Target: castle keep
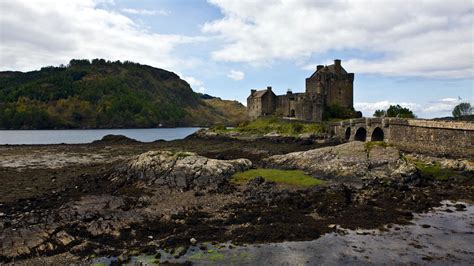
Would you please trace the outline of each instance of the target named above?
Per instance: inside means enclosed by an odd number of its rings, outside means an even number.
[[[318,65],[315,72],[306,80],[306,89],[305,93],[294,93],[288,89],[287,95],[275,95],[270,86],[265,90],[251,90],[251,94],[247,99],[247,106],[248,116],[252,119],[262,116],[273,115],[294,118],[299,120],[316,121],[321,121],[323,116],[323,111],[327,106],[336,105],[353,110],[353,89],[354,73],[347,73],[341,64],[341,60],[336,59],[333,64],[328,66]]]

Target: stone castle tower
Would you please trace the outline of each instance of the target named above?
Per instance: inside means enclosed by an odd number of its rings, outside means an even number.
[[[273,115],[309,121],[322,121],[323,113],[327,106],[336,105],[345,108],[353,110],[353,89],[354,73],[347,73],[341,64],[341,60],[336,59],[333,64],[328,66],[318,65],[315,72],[306,80],[306,89],[305,93],[294,93],[289,90],[286,95],[275,95],[270,86],[265,90],[251,90],[251,94],[247,99],[247,106],[248,116],[252,119],[262,116]]]

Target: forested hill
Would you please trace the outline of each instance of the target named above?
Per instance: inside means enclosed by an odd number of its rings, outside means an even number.
[[[0,72],[0,128],[7,129],[83,128],[155,127],[161,124],[165,126],[205,126],[215,124],[236,124],[245,118],[244,106],[231,101],[214,100],[206,101],[198,94],[192,91],[188,83],[172,72],[130,62],[112,62],[101,59],[91,60],[71,60],[68,66],[45,67],[40,70],[25,73],[12,71]],[[230,102],[234,112],[225,112],[221,107],[224,102]]]

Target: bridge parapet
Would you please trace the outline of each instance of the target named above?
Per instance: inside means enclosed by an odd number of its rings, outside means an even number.
[[[357,118],[338,122],[330,125],[335,135],[346,141],[360,140],[364,141],[377,140],[382,140],[394,145],[404,150],[423,153],[432,153],[438,155],[457,157],[467,157],[474,158],[474,123],[470,122],[448,121],[439,121],[415,119],[389,118]]]

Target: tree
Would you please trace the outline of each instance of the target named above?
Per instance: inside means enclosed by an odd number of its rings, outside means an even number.
[[[338,119],[345,119],[357,117],[356,113],[354,109],[344,107],[337,104],[331,104],[330,106],[326,106],[326,107],[323,113],[323,120]]]
[[[376,110],[373,115],[375,117],[385,117],[387,114],[388,113],[384,110],[378,109],[380,110]]]
[[[391,105],[386,111],[382,110],[376,110],[374,114],[374,116],[379,117],[389,117],[408,118],[416,118],[416,115],[410,110],[399,105]]]
[[[465,103],[461,103],[454,107],[453,111],[452,112],[453,117],[458,118],[465,116],[472,115],[472,111],[473,111],[470,103],[464,102]]]

